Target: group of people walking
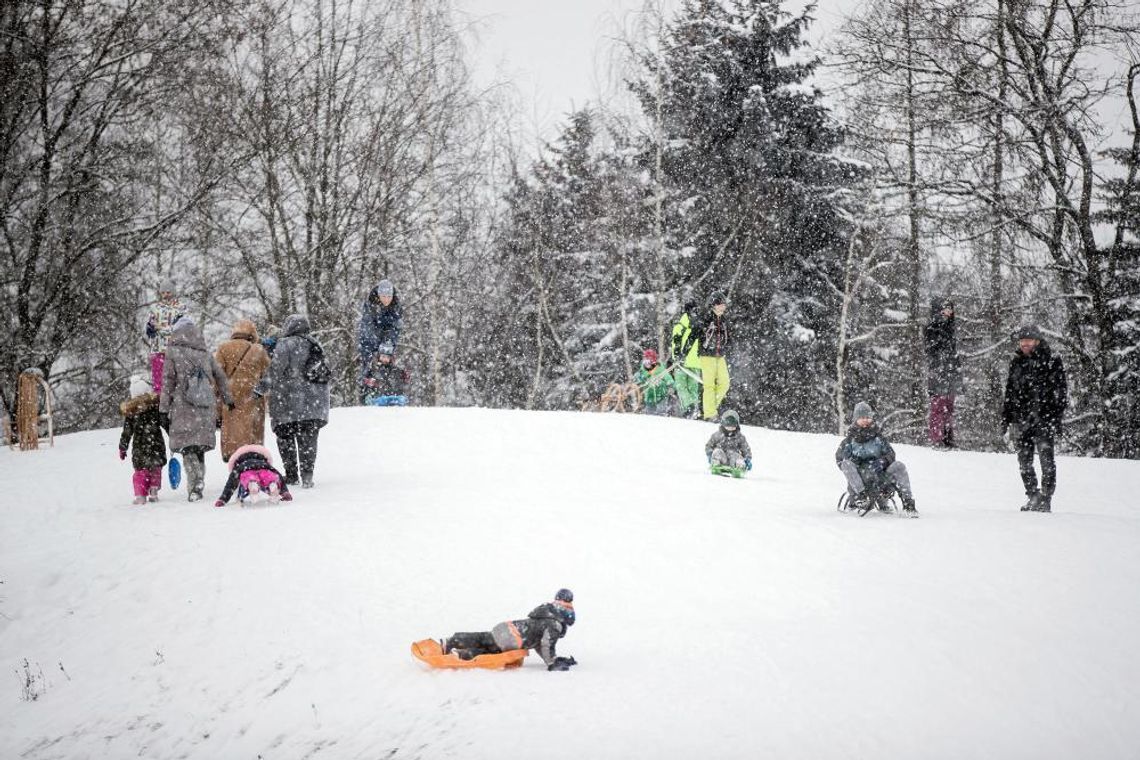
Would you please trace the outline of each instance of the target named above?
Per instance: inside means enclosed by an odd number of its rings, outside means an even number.
[[[124,421],[119,447],[120,459],[133,446],[135,504],[156,500],[161,484],[161,468],[167,464],[166,448],[182,457],[189,501],[202,500],[204,493],[205,453],[215,448],[220,427],[222,460],[235,470],[234,455],[244,447],[264,444],[265,415],[269,414],[284,470],[276,489],[271,489],[257,467],[239,471],[240,494],[245,495],[254,481],[271,493],[287,494],[287,485],[313,486],[319,431],[328,421],[330,372],[321,376],[319,357],[323,357],[323,349],[312,335],[307,317],[297,314],[288,316],[275,336],[262,340],[252,320],[237,320],[229,337],[211,354],[201,331],[179,302],[172,285],[164,281],[146,325],[146,335],[151,340],[150,377],[140,374],[132,379],[129,399],[120,406]],[[272,470],[272,464],[266,460],[264,470]],[[255,452],[265,459],[268,450]],[[253,474],[241,480],[244,470]]]

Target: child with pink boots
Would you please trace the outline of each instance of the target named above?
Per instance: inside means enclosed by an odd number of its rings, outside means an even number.
[[[213,506],[222,508],[229,500],[236,490],[243,505],[257,499],[260,494],[265,494],[270,503],[275,504],[281,501],[292,501],[292,496],[289,492],[284,478],[272,465],[272,455],[263,445],[247,444],[237,449],[230,458],[228,462],[230,473],[222,493]]]
[[[139,505],[156,501],[162,478],[162,467],[167,463],[166,446],[161,429],[157,395],[153,391],[151,385],[142,375],[133,377],[130,386],[130,398],[119,406],[124,419],[118,450],[120,460],[126,460],[128,448],[132,449],[131,458],[134,469],[133,484],[135,497],[133,503]]]

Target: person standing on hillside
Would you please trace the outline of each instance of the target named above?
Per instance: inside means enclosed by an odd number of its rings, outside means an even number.
[[[300,482],[303,488],[312,488],[319,432],[327,423],[329,412],[331,371],[325,362],[323,346],[311,336],[308,318],[300,314],[293,314],[286,318],[278,335],[269,368],[254,392],[269,397],[269,411],[285,473],[285,481],[289,486]]]
[[[696,312],[697,306],[695,302],[686,302],[683,311],[672,329],[671,352],[674,384],[682,416],[700,416],[700,401],[701,395],[699,341],[692,327],[693,316]]]
[[[1055,437],[1061,433],[1063,416],[1068,404],[1067,380],[1061,358],[1053,354],[1042,333],[1033,325],[1021,327],[1015,334],[1019,344],[1010,365],[1002,411],[1003,433],[1007,443],[1016,453],[1027,500],[1021,511],[1051,512],[1051,499],[1056,487],[1056,468],[1054,456]],[[1040,460],[1041,480],[1039,489],[1033,460],[1035,449]]]
[[[953,301],[948,298],[936,299],[932,304],[931,319],[924,332],[928,369],[928,388],[930,400],[928,426],[928,437],[931,444],[938,448],[951,448],[955,447],[953,418],[955,398],[960,389],[961,377],[959,356],[957,351],[955,314]]]
[[[182,453],[187,475],[188,500],[193,502],[202,499],[204,484],[204,453],[214,448],[216,441],[216,405],[219,398],[232,411],[234,403],[229,391],[228,380],[214,358],[207,350],[203,335],[191,318],[183,316],[174,324],[169,341],[159,405],[159,414],[166,417],[170,451]]]
[[[135,376],[130,382],[130,398],[119,406],[124,419],[118,450],[119,458],[124,461],[130,448],[133,472],[134,505],[157,501],[162,479],[162,468],[167,463],[166,445],[160,425],[159,400],[149,382],[142,376]]]
[[[710,297],[707,311],[695,321],[693,330],[699,341],[698,353],[700,358],[701,376],[703,387],[703,416],[705,420],[714,421],[717,417],[719,407],[728,392],[730,380],[726,358],[726,351],[729,341],[729,333],[726,320],[724,316],[727,308],[725,295],[717,292]]]
[[[254,394],[253,390],[270,364],[270,357],[259,341],[256,327],[251,320],[241,319],[235,323],[230,339],[219,346],[215,354],[215,359],[228,379],[231,393],[235,403],[235,409],[221,408],[221,444],[220,451],[223,461],[228,461],[237,449],[248,444],[262,444],[264,440],[265,399]]]
[[[396,352],[402,324],[402,309],[398,295],[391,280],[383,279],[371,290],[363,305],[358,328],[358,354],[360,363],[358,400],[363,403],[364,395],[370,391],[364,382],[381,347],[386,347],[390,356]]]
[[[150,311],[145,329],[146,336],[150,341],[151,355],[150,359],[153,391],[157,394],[161,393],[163,378],[163,368],[165,360],[167,344],[174,325],[184,314],[184,309],[175,294],[175,287],[171,278],[163,278],[158,287],[159,298]]]

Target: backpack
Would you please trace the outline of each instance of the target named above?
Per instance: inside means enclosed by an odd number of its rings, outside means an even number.
[[[317,341],[311,338],[307,338],[310,345],[310,349],[305,361],[302,373],[303,378],[310,383],[319,384],[327,384],[332,381],[333,373],[327,361],[322,347]]]
[[[196,365],[187,377],[183,389],[183,398],[191,407],[205,408],[215,406],[215,392],[207,373],[202,365]]]

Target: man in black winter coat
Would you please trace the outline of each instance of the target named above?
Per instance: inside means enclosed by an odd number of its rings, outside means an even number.
[[[948,298],[936,299],[932,304],[930,321],[924,331],[925,344],[928,363],[928,387],[930,402],[928,428],[928,437],[933,447],[952,448],[954,444],[954,433],[953,420],[955,397],[960,390],[960,360],[957,352],[955,315],[953,301]]]
[[[559,589],[553,602],[540,605],[530,612],[526,619],[500,622],[489,631],[456,633],[441,642],[443,652],[467,660],[483,654],[492,654],[523,649],[534,649],[551,671],[565,671],[578,662],[572,657],[561,657],[556,655],[556,644],[566,633],[575,620],[572,592],[568,589]]]
[[[1021,475],[1028,499],[1021,511],[1051,512],[1051,496],[1056,488],[1056,467],[1054,459],[1054,439],[1061,431],[1063,415],[1067,405],[1067,382],[1061,358],[1052,354],[1050,347],[1036,327],[1026,326],[1017,330],[1018,348],[1010,365],[1002,413],[1003,429],[1006,440],[1017,453]],[[1041,486],[1039,490],[1033,459],[1035,448],[1041,462]]]

